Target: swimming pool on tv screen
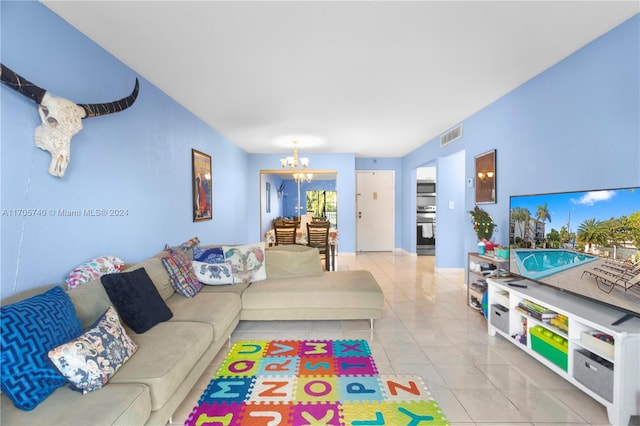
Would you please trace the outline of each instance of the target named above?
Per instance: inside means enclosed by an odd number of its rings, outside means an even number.
[[[556,249],[521,250],[515,250],[515,259],[521,275],[534,279],[540,279],[597,259],[596,256],[576,252],[568,250]]]

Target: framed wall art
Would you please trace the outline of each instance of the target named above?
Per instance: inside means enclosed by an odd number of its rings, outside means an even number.
[[[475,157],[475,178],[476,182],[475,193],[475,204],[481,204],[496,203],[496,182],[497,178],[496,169],[496,150],[493,150]]]
[[[193,200],[193,222],[208,220],[212,220],[212,175],[211,156],[196,150],[192,148],[192,178]]]

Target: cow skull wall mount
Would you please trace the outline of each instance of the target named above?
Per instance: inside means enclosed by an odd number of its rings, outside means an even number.
[[[82,129],[82,119],[89,117],[94,117],[122,111],[130,107],[136,100],[139,89],[139,83],[137,77],[133,91],[129,96],[114,102],[97,104],[78,104],[63,98],[55,96],[43,89],[26,80],[5,66],[0,63],[0,78],[1,82],[33,100],[39,105],[39,113],[42,123],[35,129],[34,142],[37,147],[50,152],[51,158],[49,169],[50,174],[59,177],[63,177],[70,160],[70,148],[71,138]]]

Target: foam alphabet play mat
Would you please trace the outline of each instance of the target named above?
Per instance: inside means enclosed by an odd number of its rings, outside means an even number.
[[[242,341],[234,344],[187,420],[185,425],[249,425],[253,426],[350,425],[356,426],[375,425],[403,426],[448,425],[448,421],[428,391],[422,379],[415,375],[379,375],[367,340],[277,340],[273,341]]]

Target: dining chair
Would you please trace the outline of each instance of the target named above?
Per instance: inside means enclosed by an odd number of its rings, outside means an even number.
[[[288,224],[278,225],[280,224],[274,226],[276,245],[296,244],[296,232],[297,228],[295,224]]]
[[[330,221],[318,221],[307,223],[307,236],[308,246],[317,248],[321,256],[324,256],[325,264],[325,270],[331,270],[330,261],[329,233],[330,225]]]

